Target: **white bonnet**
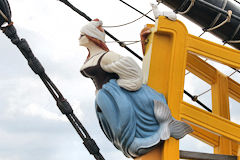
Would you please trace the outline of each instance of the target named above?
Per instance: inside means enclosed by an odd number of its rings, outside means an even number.
[[[100,20],[96,19],[97,20],[94,20],[89,23],[81,28],[80,32],[89,36],[97,39],[103,41],[101,42],[105,42],[105,32],[100,31],[97,27],[104,25],[102,24],[104,23]]]

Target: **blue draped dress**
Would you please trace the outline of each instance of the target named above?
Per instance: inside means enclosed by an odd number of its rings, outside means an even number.
[[[101,128],[107,137],[117,149],[121,150],[127,157],[138,157],[150,151],[162,140],[167,140],[170,136],[179,139],[186,135],[187,133],[192,132],[192,128],[190,126],[183,122],[176,120],[172,117],[165,98],[163,94],[157,92],[153,89],[146,85],[142,85],[141,88],[136,91],[129,91],[119,86],[117,82],[118,76],[114,73],[105,72],[100,65],[101,57],[97,65],[90,68],[84,69],[80,72],[85,76],[92,79],[98,91],[95,100],[96,112]]]

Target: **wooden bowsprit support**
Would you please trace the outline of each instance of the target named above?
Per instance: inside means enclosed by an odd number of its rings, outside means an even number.
[[[180,151],[180,158],[183,159],[199,160],[237,160],[237,156],[224,155],[220,154],[212,154],[206,153],[192,152],[184,151]]]
[[[200,55],[219,62],[234,68],[240,68],[240,52],[237,50],[231,49],[200,38],[189,34],[184,24],[179,21],[171,21],[164,17],[159,17],[155,25],[147,25],[152,28],[152,33],[147,40],[149,40],[143,62],[144,81],[151,87],[165,95],[173,116],[177,119],[182,120],[190,124],[194,128],[194,132],[191,135],[212,146],[215,154],[234,155],[240,159],[240,125],[234,123],[230,121],[229,102],[229,97],[231,97],[240,103],[240,85],[229,77],[227,77],[210,65],[195,55]],[[212,86],[212,94],[213,114],[183,101],[185,71],[186,69],[194,74]],[[143,156],[135,159],[138,160],[176,160],[180,158],[179,145],[179,141],[171,138],[165,142],[164,145],[161,145],[156,149]]]

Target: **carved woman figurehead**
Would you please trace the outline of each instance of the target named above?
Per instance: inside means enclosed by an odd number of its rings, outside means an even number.
[[[81,72],[86,78],[91,78],[95,85],[96,89],[95,107],[97,116],[101,127],[106,136],[114,145],[118,149],[123,152],[125,156],[134,158],[142,155],[152,150],[159,143],[172,137],[179,139],[186,135],[188,133],[192,132],[192,128],[183,122],[176,120],[172,117],[165,98],[163,94],[159,93],[148,86],[142,84],[142,70],[134,60],[130,57],[125,57],[112,51],[109,51],[105,43],[105,34],[100,20],[96,19],[84,26],[81,30],[81,35],[79,39],[80,46],[88,47],[89,56],[81,68]],[[141,36],[143,42],[150,33],[149,28],[142,31]]]

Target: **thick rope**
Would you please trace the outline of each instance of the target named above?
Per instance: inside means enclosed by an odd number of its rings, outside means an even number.
[[[218,25],[217,25],[214,27],[208,29],[205,31],[211,31],[216,29],[220,27],[229,22],[230,22],[232,14],[232,11],[230,10],[228,10],[228,16],[227,17],[223,22]]]
[[[214,26],[216,24],[220,17],[222,13],[218,13],[213,22],[211,23],[210,28]],[[225,9],[226,6],[228,1],[226,0],[225,0],[223,4],[222,9]]]
[[[190,11],[190,9],[194,6],[195,2],[195,0],[191,0],[191,2],[189,6],[185,11],[181,12],[182,11],[177,11],[177,13],[182,15],[185,14]]]
[[[3,18],[8,22],[9,21],[5,14],[0,10],[0,13]]]
[[[240,43],[240,40],[229,40],[231,41],[227,41],[227,43]]]
[[[30,68],[39,76],[55,100],[58,107],[62,113],[62,114],[66,115],[77,132],[82,139],[83,141],[84,146],[86,147],[90,154],[92,154],[96,159],[97,160],[104,160],[103,156],[101,154],[97,145],[94,140],[90,137],[88,133],[84,127],[78,119],[73,112],[71,105],[68,102],[63,96],[56,86],[55,85],[47,75],[44,68],[41,64],[40,62],[34,55],[30,48],[30,47],[25,39],[20,39],[17,34],[17,32],[14,26],[13,26],[11,22],[8,27],[2,28],[3,32],[11,41],[14,45],[16,45],[26,59]]]

